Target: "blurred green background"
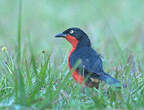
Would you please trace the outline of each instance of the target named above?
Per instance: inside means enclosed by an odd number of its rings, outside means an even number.
[[[35,45],[36,50],[42,49],[46,49],[55,47],[57,43],[59,43],[57,47],[60,47],[60,45],[65,45],[61,47],[66,47],[67,43],[60,40],[56,40],[52,37],[57,33],[60,32],[70,27],[79,27],[85,30],[92,40],[94,48],[103,49],[108,48],[110,51],[109,43],[113,43],[113,36],[117,40],[121,48],[131,50],[134,52],[142,52],[143,48],[142,44],[144,44],[143,29],[143,25],[144,13],[143,15],[144,4],[143,0],[111,0],[107,1],[103,0],[91,0],[87,1],[79,0],[68,1],[64,0],[23,0],[22,21],[22,43],[25,44],[27,43],[26,40],[31,33],[33,45]],[[12,48],[16,43],[17,28],[18,16],[18,0],[0,0],[0,45],[6,45]]]
[[[100,53],[104,56],[104,60],[108,60],[114,63],[119,63],[121,59],[121,53],[126,55],[122,57],[127,57],[131,54],[141,59],[143,57],[144,43],[144,21],[143,23],[144,15],[143,11],[144,9],[144,0],[111,0],[107,1],[103,0],[92,0],[88,1],[78,0],[69,1],[63,0],[23,0],[22,5],[22,44],[23,48],[27,48],[28,42],[30,38],[32,43],[34,47],[33,49],[38,53],[39,53],[43,50],[50,52],[54,51],[54,53],[59,53],[60,57],[64,55],[63,52],[68,51],[71,47],[65,40],[59,39],[55,39],[54,36],[56,33],[61,32],[70,27],[78,27],[84,30],[89,36],[92,42],[93,47]],[[17,43],[16,41],[17,35],[18,13],[18,0],[0,0],[0,45],[4,45],[8,47],[11,52],[15,49]],[[117,56],[118,60],[113,61],[115,56]]]
[[[39,61],[37,65],[43,61],[40,55],[43,50],[52,56],[50,58],[52,63],[56,62],[56,67],[52,67],[55,73],[62,72],[64,76],[68,69],[64,70],[64,74],[62,69],[63,65],[67,64],[67,61],[65,59],[68,55],[69,50],[71,49],[71,45],[67,41],[63,39],[55,39],[54,35],[65,30],[66,29],[72,27],[78,27],[82,29],[87,33],[91,40],[93,48],[97,50],[103,57],[104,65],[104,70],[108,72],[113,75],[118,72],[119,79],[123,82],[129,82],[129,74],[131,73],[136,74],[137,78],[139,75],[142,78],[144,71],[143,67],[144,63],[144,52],[143,54],[144,46],[144,1],[142,0],[22,0],[22,29],[21,36],[22,54],[25,53],[24,51],[28,51],[29,43],[32,45],[35,56],[39,57]],[[8,50],[10,56],[15,58],[17,50],[17,38],[18,24],[19,0],[0,0],[0,48],[6,46]],[[136,95],[137,100],[140,100],[139,103],[135,103],[135,102],[127,107],[134,107],[144,104],[144,100],[141,96],[141,92]],[[133,91],[139,85],[133,84],[135,80],[134,78],[130,84]],[[30,52],[26,52],[26,54],[24,59],[28,57]],[[129,91],[127,91],[125,95],[129,97]],[[100,101],[97,106],[102,105]],[[22,67],[25,68],[25,64],[22,64]],[[58,79],[61,76],[57,73]],[[13,84],[9,87],[16,87]],[[51,80],[56,80],[57,77]],[[144,89],[142,89],[143,94],[144,93]],[[111,106],[107,104],[108,108]],[[4,69],[2,72],[7,71]],[[56,74],[52,71],[53,75]],[[84,104],[81,106],[85,106],[85,102]],[[2,73],[1,78],[3,77]],[[81,98],[77,98],[78,100]],[[57,68],[57,70],[54,69]],[[98,100],[101,101],[101,99]]]

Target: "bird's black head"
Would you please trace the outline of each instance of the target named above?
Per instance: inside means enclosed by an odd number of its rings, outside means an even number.
[[[79,28],[70,28],[66,30],[62,33],[69,35],[68,34],[74,37],[78,40],[86,38],[88,38],[88,37],[84,31],[83,31]]]
[[[67,39],[65,40],[68,40],[72,45],[72,46],[76,48],[77,46],[77,48],[87,46],[91,46],[90,40],[89,39],[86,33],[79,28],[70,28],[61,33],[59,33],[54,37],[62,37]]]

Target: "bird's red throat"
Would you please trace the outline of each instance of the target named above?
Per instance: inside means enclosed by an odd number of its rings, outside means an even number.
[[[66,38],[66,40],[72,44],[73,48],[77,48],[76,47],[78,43],[78,40],[74,37],[70,35],[68,35],[64,38]]]

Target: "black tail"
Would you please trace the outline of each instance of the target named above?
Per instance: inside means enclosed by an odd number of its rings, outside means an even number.
[[[110,76],[109,74],[105,73],[103,74],[105,75],[101,75],[97,78],[107,83],[112,86],[117,87],[121,87],[122,86],[119,80],[116,79]]]

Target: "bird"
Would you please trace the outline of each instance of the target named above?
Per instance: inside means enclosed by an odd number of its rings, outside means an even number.
[[[68,66],[70,71],[72,71],[72,70],[78,61],[79,61],[79,63],[72,73],[72,76],[76,82],[76,83],[83,84],[88,87],[91,88],[95,87],[96,88],[98,89],[99,88],[99,84],[102,80],[103,81],[111,86],[116,87],[121,87],[121,82],[118,80],[114,78],[109,74],[105,72],[104,73],[103,67],[103,63],[101,57],[101,55],[96,52],[92,47],[91,42],[87,34],[81,29],[77,27],[71,27],[73,28],[69,28],[64,31],[59,33],[54,36],[57,38],[65,38],[72,46],[72,48],[69,53],[68,58]]]

